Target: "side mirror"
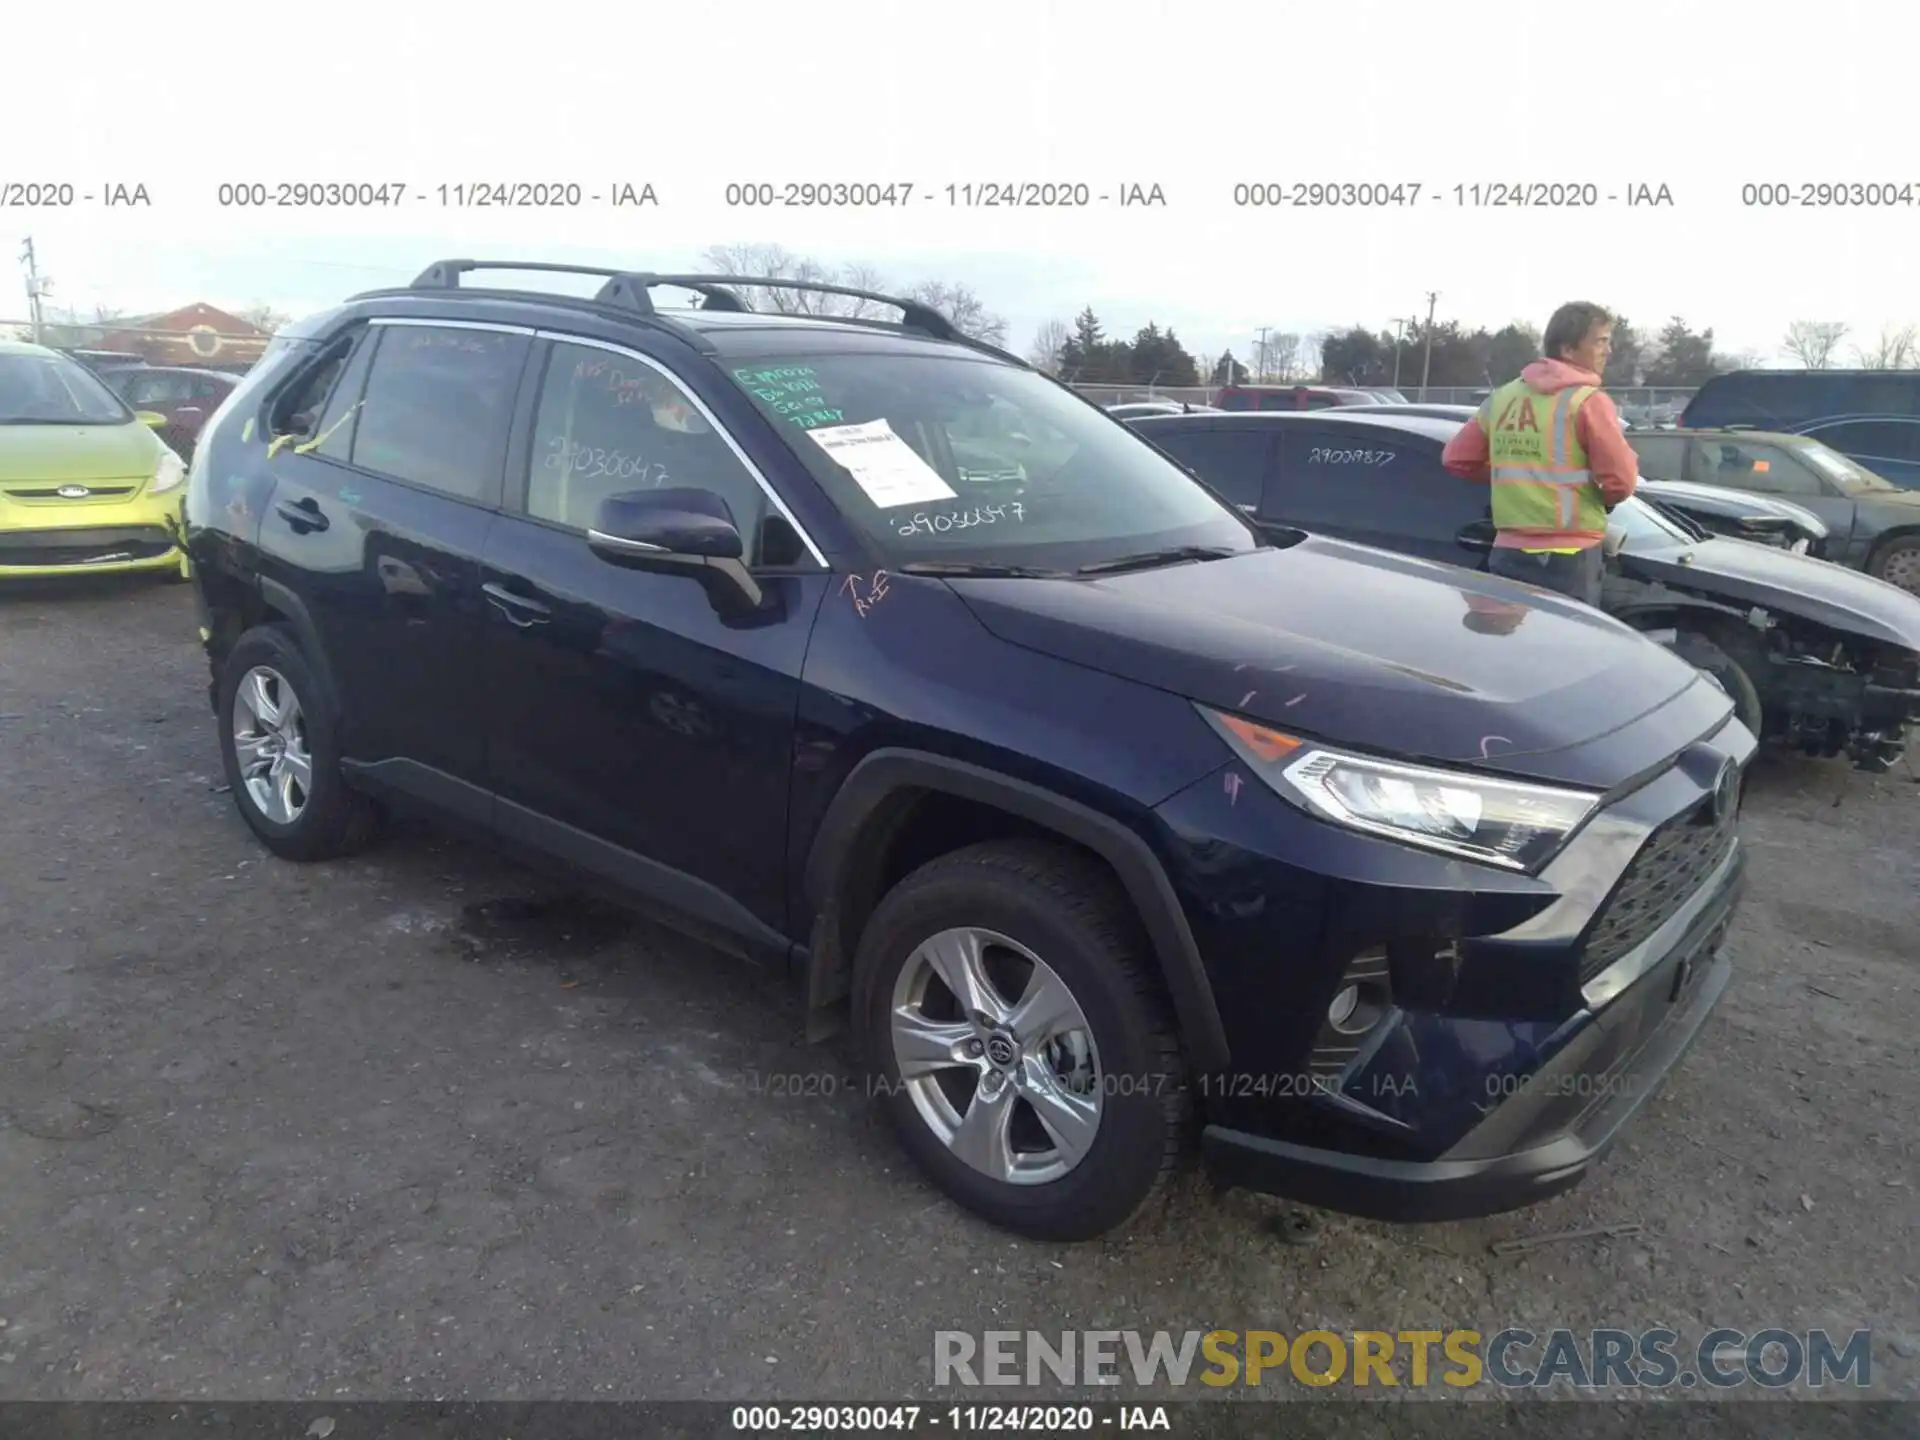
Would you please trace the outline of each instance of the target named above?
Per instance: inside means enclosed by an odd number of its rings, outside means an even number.
[[[744,542],[724,498],[708,490],[681,487],[627,492],[610,496],[601,502],[588,535],[589,548],[601,559],[626,568],[687,575],[699,581],[722,613],[756,610],[763,604],[763,593],[743,562]]]
[[[142,424],[153,429],[159,429],[167,426],[168,420],[165,415],[155,411],[141,410],[135,412],[135,418]]]

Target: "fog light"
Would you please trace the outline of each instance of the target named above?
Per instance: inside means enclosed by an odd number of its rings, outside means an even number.
[[[1384,988],[1367,982],[1348,984],[1338,992],[1329,1006],[1328,1023],[1332,1031],[1345,1036],[1364,1035],[1378,1023],[1389,1007]]]

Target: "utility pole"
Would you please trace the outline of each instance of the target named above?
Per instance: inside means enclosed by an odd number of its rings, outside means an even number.
[[[33,342],[38,345],[43,339],[43,320],[42,299],[47,283],[37,270],[37,261],[32,237],[27,236],[20,258],[27,270],[27,287]]]
[[[1434,318],[1437,305],[1438,292],[1428,292],[1429,306],[1426,329],[1421,388],[1421,399],[1425,399],[1430,373]]]
[[[1259,330],[1259,340],[1256,354],[1257,376],[1256,383],[1265,383],[1267,376],[1267,363],[1268,345],[1267,336],[1271,327],[1262,325]]]
[[[1394,357],[1392,388],[1397,391],[1400,383],[1401,363],[1401,351],[1405,326],[1417,323],[1417,317],[1393,317],[1395,326]]]

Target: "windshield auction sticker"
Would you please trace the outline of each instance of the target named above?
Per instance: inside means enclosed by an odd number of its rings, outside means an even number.
[[[882,509],[958,498],[956,492],[882,418],[871,422],[810,430],[805,432],[851,475],[871,501]]]

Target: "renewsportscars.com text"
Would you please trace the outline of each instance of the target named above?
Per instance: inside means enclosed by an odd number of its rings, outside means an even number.
[[[1824,1330],[1715,1328],[1690,1344],[1674,1330],[1555,1329],[1542,1333],[1509,1327],[1489,1334],[1470,1329],[1284,1333],[1277,1331],[1039,1331],[934,1332],[934,1379],[941,1386],[1117,1385],[1228,1386],[1288,1385],[1399,1388],[1496,1386],[1523,1389],[1565,1384],[1580,1388],[1817,1388],[1843,1384],[1865,1389],[1871,1384],[1871,1330],[1856,1330],[1837,1339]]]

